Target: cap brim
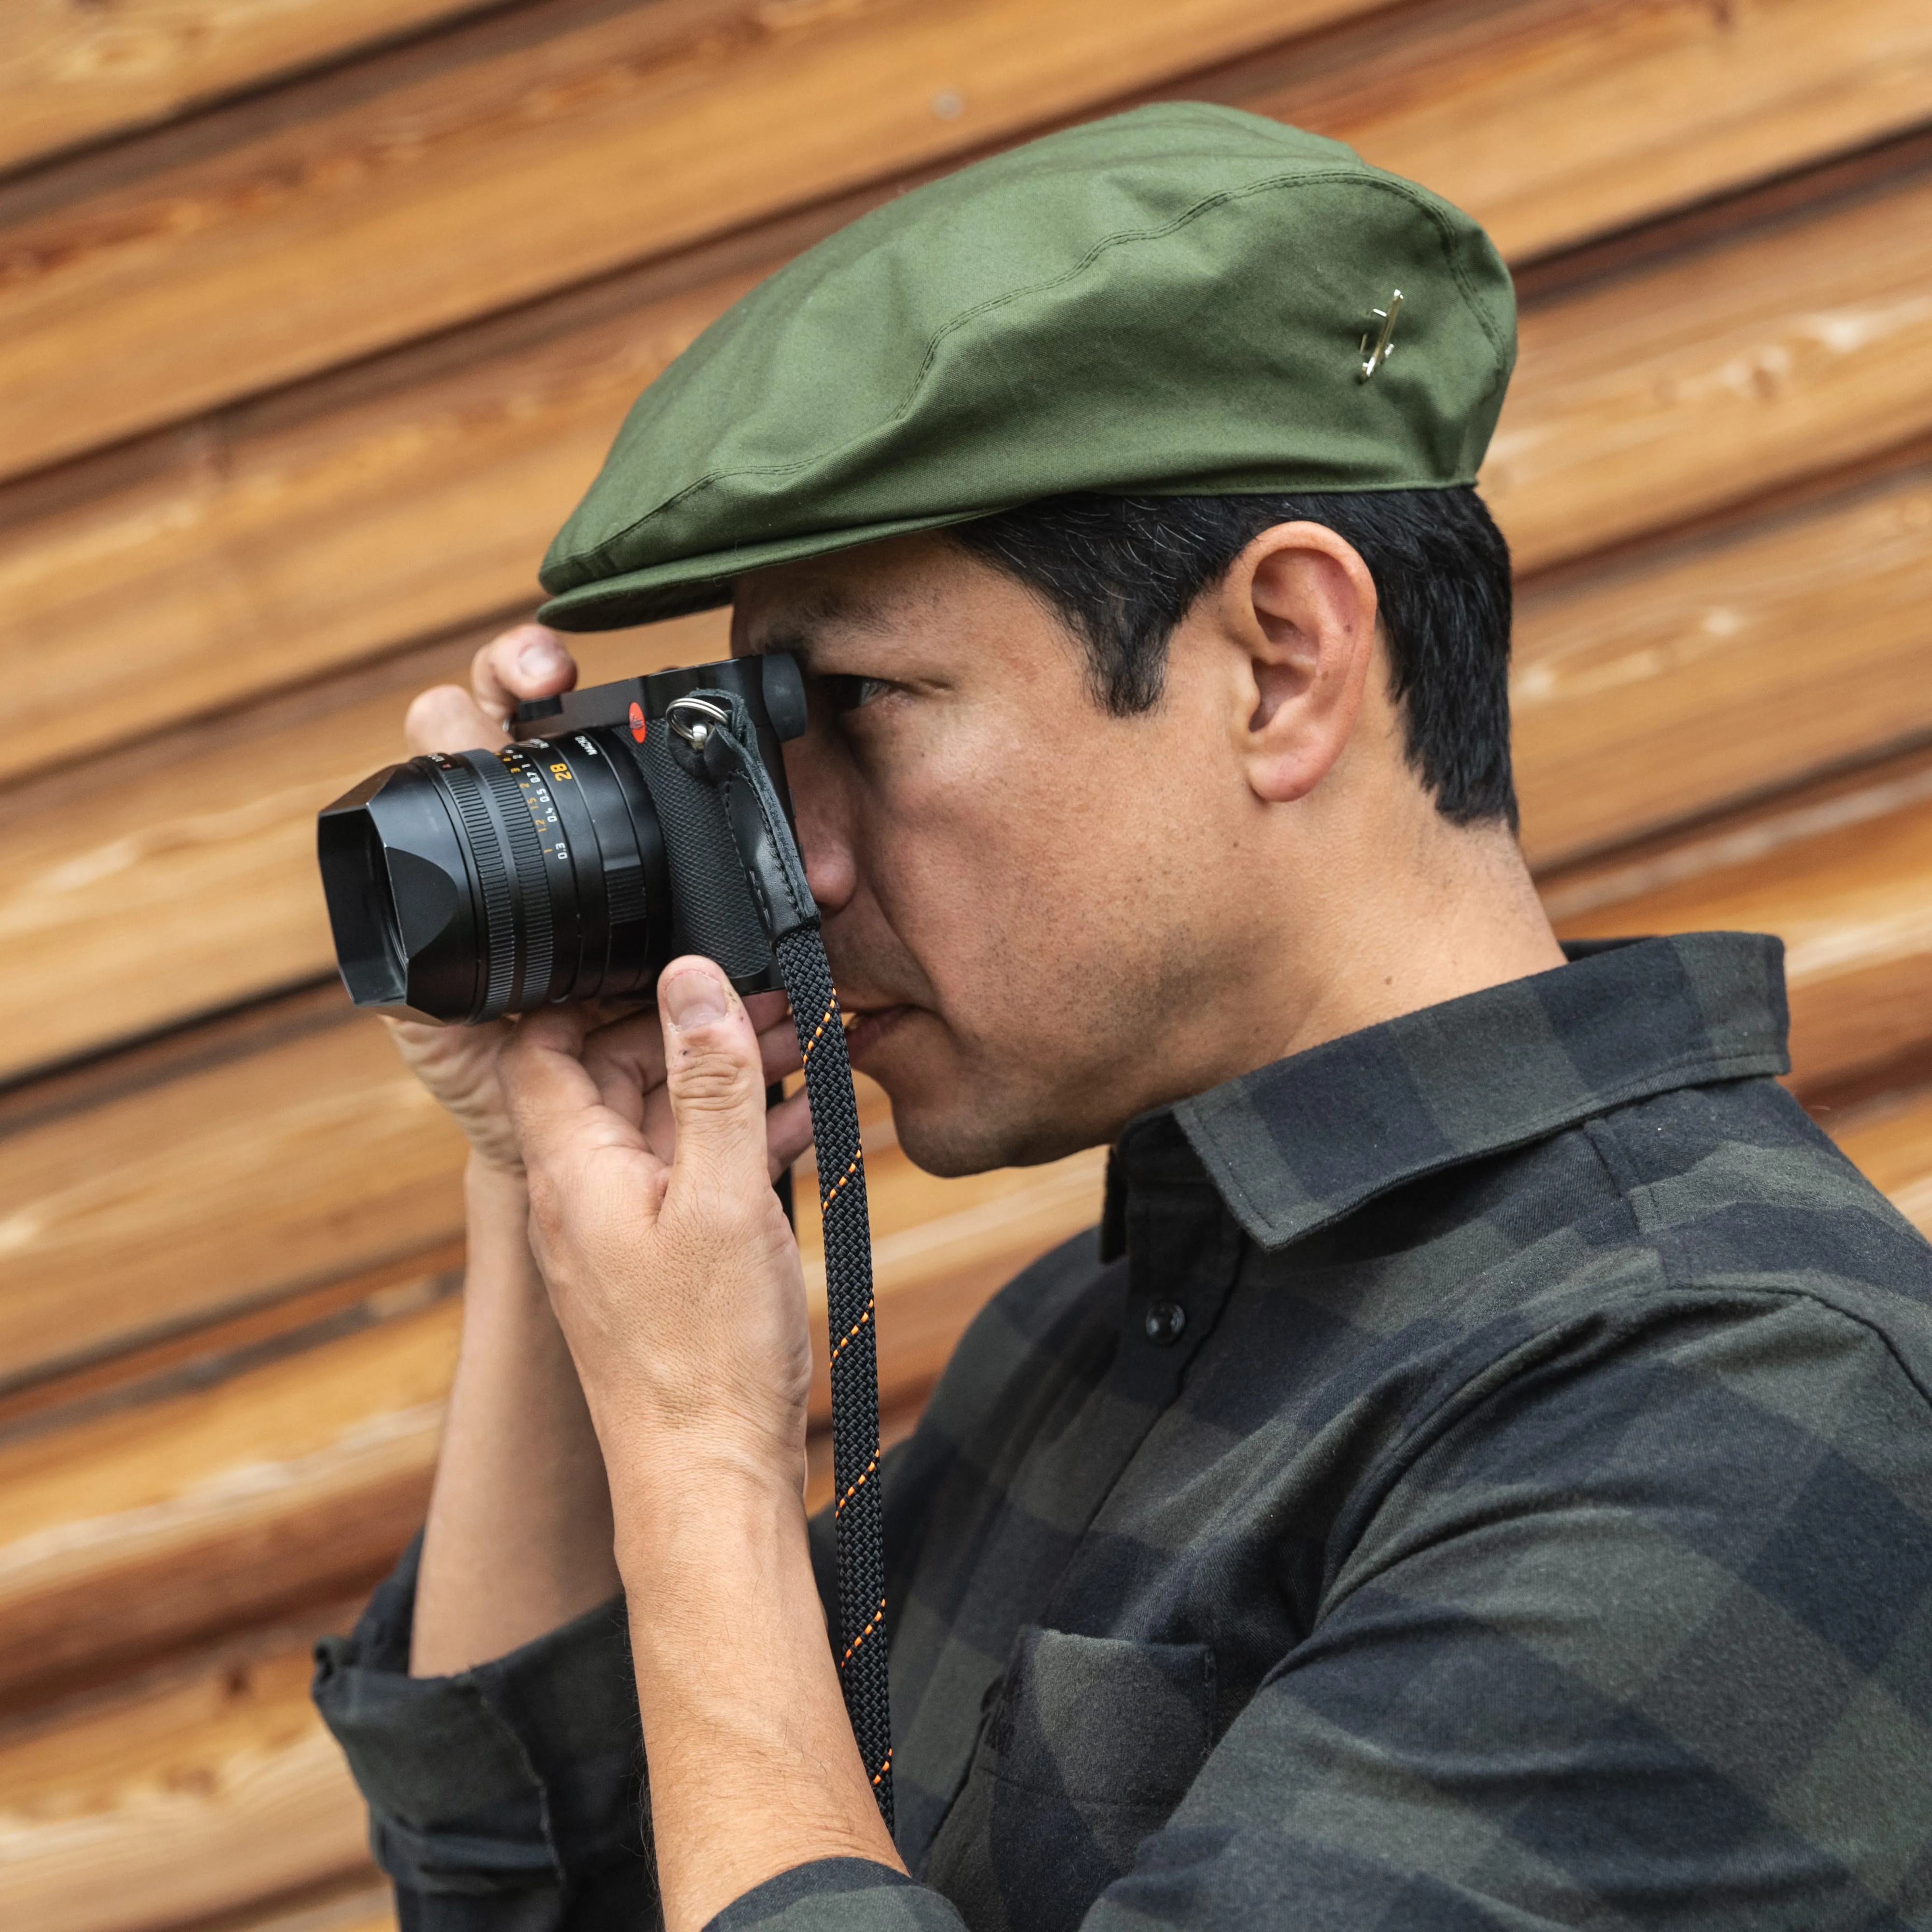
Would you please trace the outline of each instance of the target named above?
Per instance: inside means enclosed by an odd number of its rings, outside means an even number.
[[[996,506],[884,522],[859,527],[808,533],[654,566],[592,581],[560,592],[538,608],[538,620],[565,632],[584,632],[629,627],[680,616],[730,603],[736,579],[753,572],[848,550],[892,538],[950,526],[997,513]]]

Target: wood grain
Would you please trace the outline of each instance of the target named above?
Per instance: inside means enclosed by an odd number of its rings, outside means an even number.
[[[14,1133],[0,1148],[0,1382],[431,1249],[460,1226],[461,1138],[398,1061],[378,1022],[343,1012],[283,1041]]]
[[[0,586],[15,704],[34,728],[0,744],[0,774],[30,772],[80,749],[127,741],[126,720],[136,715],[148,730],[536,600],[536,557],[596,470],[634,394],[756,276],[740,266],[686,284],[678,276],[644,275],[451,344],[410,350],[268,402],[237,408],[142,446],[0,491]]]
[[[1932,178],[1918,166],[1894,184],[1706,244],[1526,311],[1522,317],[1519,368],[1480,481],[1507,533],[1520,571],[1529,572],[1684,521],[1906,443],[1932,427]]]
[[[1932,469],[1917,465],[1846,492],[1527,588],[1519,604],[1510,694],[1525,850],[1544,868],[1932,731]]]
[[[1191,80],[1176,92],[1220,99],[1345,139],[1375,164],[1419,181],[1478,215],[1507,256],[1520,262],[1917,124],[1932,112],[1932,17],[1917,0],[1880,0],[1837,9],[1812,1],[1612,0],[1478,0],[1478,4],[1406,10],[1340,27],[1295,47],[1253,57],[1226,73]]]
[[[218,1927],[196,1927],[190,1932],[398,1932],[393,1890],[386,1881],[373,1883],[358,1875],[344,1885],[338,1880],[319,1888],[306,1888],[294,1902],[280,1902],[260,1912],[250,1912],[238,1920],[225,1916]]]
[[[310,1649],[317,1629],[340,1626],[340,1618],[296,1627],[183,1666],[166,1676],[0,1738],[0,1922],[40,1932],[151,1932],[248,1906],[253,1900],[335,1879],[367,1890],[376,1877],[366,1850],[366,1814],[340,1754],[309,1702]]]
[[[502,0],[123,0],[110,8],[71,4],[73,0],[15,0],[0,13],[0,167],[12,166],[60,149],[161,120],[233,89],[260,84],[322,60],[339,57],[406,32],[502,3]]]
[[[96,1673],[158,1649],[174,1648],[304,1606],[365,1592],[386,1570],[422,1518],[454,1358],[460,1306],[448,1300],[258,1366],[218,1382],[0,1446],[0,1700],[15,1700],[38,1682],[58,1682],[83,1666]]]
[[[466,682],[468,660],[484,631],[208,728],[136,746],[122,758],[64,768],[16,798],[15,838],[0,849],[0,958],[13,998],[0,1012],[0,1072],[14,1073],[182,1017],[333,974],[333,953],[314,857],[315,812],[373,770],[404,757],[400,722],[410,696],[438,682]],[[579,654],[586,681],[728,654],[728,632],[719,616],[711,614],[633,634],[586,639]],[[129,940],[141,934],[141,970],[130,970]]]
[[[460,1238],[440,1248],[166,1335],[53,1374],[13,1384],[0,1399],[0,1445],[86,1424],[100,1414],[124,1411],[224,1381],[238,1372],[423,1306],[460,1289],[464,1250]]]
[[[1834,1131],[1840,1148],[1919,1231],[1932,1238],[1932,1089],[1922,1089],[1894,1097],[1845,1122]]]
[[[1646,850],[1545,880],[1544,902],[1564,937],[1584,938],[1719,928],[1772,932],[1784,939],[1792,1026],[1792,1082],[1802,1094],[1839,1088],[1932,1045],[1932,758],[1922,754],[1850,778],[1798,791],[1694,832],[1658,840]]]
[[[14,702],[36,729],[0,742],[0,773],[22,771],[82,747],[121,740],[130,712],[157,728],[272,685],[307,677],[534,596],[535,560],[592,475],[634,393],[751,281],[878,197],[878,190],[424,345],[414,345],[261,403],[236,405],[140,444],[0,490],[0,602],[21,646],[10,655]],[[1404,10],[1396,26],[1216,80],[1216,98],[1289,106],[1396,161],[1412,137],[1417,167],[1432,179],[1452,157],[1421,149],[1440,134],[1435,68],[1418,55],[1443,56],[1448,76],[1481,77],[1491,35],[1502,38],[1508,86],[1469,101],[1462,128],[1484,128],[1498,152],[1553,157],[1544,129],[1549,63],[1523,51],[1569,32],[1596,56],[1610,26],[1643,37],[1702,10],[1660,8],[1468,6]],[[1592,409],[1602,371],[1587,374],[1576,395],[1548,393],[1598,319],[1586,302],[1551,334],[1532,322],[1510,418],[1527,434],[1583,435],[1553,512],[1512,494],[1502,470],[1490,480],[1526,565],[1570,548],[1596,527],[1588,488],[1598,458],[1615,459],[1627,430],[1619,412]],[[1724,414],[1678,404],[1649,454],[1661,469],[1688,462],[1721,500],[1759,472],[1712,464],[1702,444]],[[1568,117],[1571,137],[1652,138],[1641,116]],[[1858,32],[1831,29],[1829,47],[1854,52],[1892,14],[1875,5],[1850,10]],[[1828,243],[1828,218],[1784,238],[1801,284],[1804,262]],[[1784,316],[1773,297],[1764,313],[1772,337],[1801,327],[1809,297]],[[1730,178],[1685,165],[1679,196],[1708,193]],[[1736,103],[1699,84],[1703,112],[1732,115]],[[1780,398],[1762,398],[1759,428],[1774,430]],[[1702,310],[1684,316],[1681,335],[1697,340]],[[1694,278],[1656,301],[1702,296]],[[1565,56],[1564,74],[1590,74],[1592,63]],[[1280,92],[1298,68],[1306,98]],[[1622,480],[1611,513],[1630,514]],[[1606,163],[1591,179],[1622,179]]]
[[[1032,0],[670,0],[617,10],[598,0],[562,1],[491,20],[201,120],[178,142],[166,132],[0,200],[0,328],[10,343],[0,426],[5,467],[16,472],[892,173],[926,166],[1162,80],[1176,68],[1230,56],[1362,8],[1356,0],[1055,0],[1048,33]]]

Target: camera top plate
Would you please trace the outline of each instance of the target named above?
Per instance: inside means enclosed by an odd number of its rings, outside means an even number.
[[[589,729],[630,727],[640,738],[634,706],[645,724],[663,718],[674,701],[702,688],[725,688],[744,698],[757,724],[780,742],[800,736],[806,729],[806,708],[802,678],[795,659],[788,653],[774,652],[758,657],[734,658],[671,669],[520,703],[512,719],[520,735],[538,733],[547,736]]]

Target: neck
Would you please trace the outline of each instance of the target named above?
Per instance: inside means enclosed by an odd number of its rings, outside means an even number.
[[[1561,966],[1564,961],[1512,833],[1498,823],[1456,826],[1426,803],[1419,813],[1406,800],[1345,844],[1327,842],[1328,886],[1304,913],[1278,1012],[1288,1022],[1277,1054],[1300,1052],[1332,1038],[1477,991]]]

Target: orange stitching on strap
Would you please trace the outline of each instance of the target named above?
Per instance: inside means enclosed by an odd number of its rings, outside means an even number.
[[[883,1617],[886,1606],[886,1598],[882,1595],[878,1609],[864,1628],[847,1648],[840,1660],[839,1669],[842,1670],[866,1639],[878,1625]]]
[[[865,1484],[876,1468],[878,1459],[876,1454],[868,1464],[866,1469],[835,1504],[835,1519],[842,1513],[843,1508]]]
[[[811,1052],[816,1045],[838,1011],[836,989],[810,1039],[802,1048],[802,1060],[808,1060]]]
[[[862,1151],[854,1156],[844,1173],[838,1177],[829,1189],[820,1189],[821,1212],[828,1207],[838,1192],[860,1169],[862,1160]]]
[[[868,1300],[868,1307],[859,1320],[831,1348],[829,1363],[835,1363],[845,1347],[872,1319],[874,1304]]]
[[[892,1746],[889,1746],[878,1772],[872,1777],[872,1782],[874,1786],[878,1786],[890,1772],[892,1754]]]

